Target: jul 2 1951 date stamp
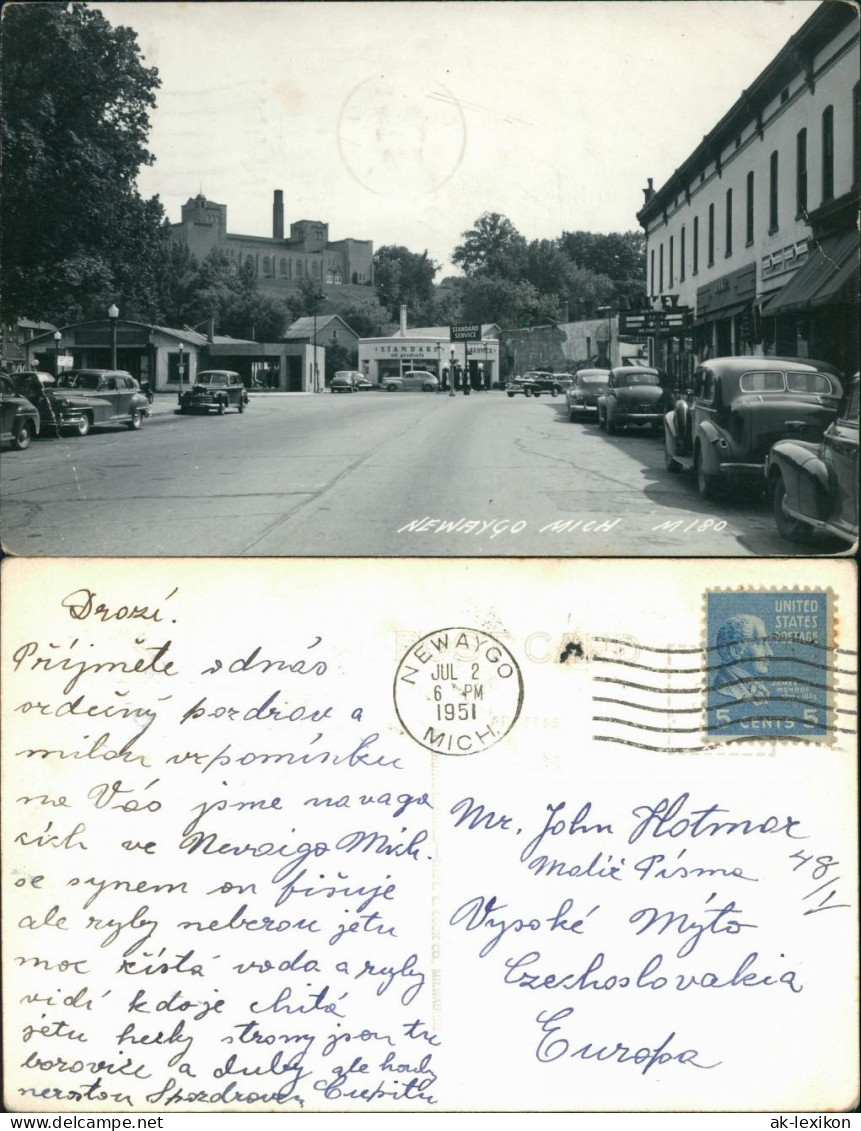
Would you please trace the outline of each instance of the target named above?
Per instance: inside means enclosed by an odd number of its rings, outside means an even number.
[[[499,742],[511,729],[519,717],[523,701],[523,678],[515,658],[505,645],[482,630],[455,627],[437,630],[422,637],[405,653],[397,667],[394,682],[394,702],[397,715],[405,731],[418,743],[432,752],[460,756],[481,752]]]
[[[705,730],[712,739],[750,738],[827,740],[833,733],[835,658],[833,592],[827,589],[752,590],[707,590],[704,631],[706,692]]]

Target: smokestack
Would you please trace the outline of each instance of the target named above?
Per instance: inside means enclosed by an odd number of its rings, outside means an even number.
[[[405,335],[407,331],[407,304],[400,304],[400,327],[401,333]]]
[[[283,196],[282,190],[274,190],[273,209],[273,239],[284,239],[284,219]]]

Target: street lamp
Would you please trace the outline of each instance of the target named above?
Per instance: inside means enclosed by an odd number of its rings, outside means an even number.
[[[117,369],[117,321],[119,314],[119,310],[115,304],[111,304],[107,312],[110,321],[111,331],[111,360],[110,365],[112,369]]]
[[[53,337],[55,349],[55,367],[54,374],[55,378],[59,378],[59,353],[60,343],[62,339],[62,335],[59,330],[55,330]]]
[[[325,299],[325,295],[316,293],[313,297],[313,361],[314,383],[314,391],[319,393],[319,370],[317,348],[317,306],[318,302]]]
[[[455,397],[455,383],[454,379],[455,369],[455,351],[453,347],[451,350],[451,357],[449,381],[449,397]]]
[[[181,341],[178,347],[179,359],[178,363],[179,383],[179,392],[178,397],[181,404],[181,399],[183,390],[184,368],[184,345]]]

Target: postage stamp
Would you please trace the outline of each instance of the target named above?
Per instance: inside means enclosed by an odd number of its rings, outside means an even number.
[[[427,633],[407,650],[397,667],[393,690],[396,713],[403,728],[415,741],[432,752],[460,756],[481,752],[498,742],[511,730],[518,718],[523,704],[523,680],[519,665],[507,647],[484,630],[454,627]]]
[[[739,738],[788,738],[827,741],[833,733],[835,649],[834,644],[834,595],[830,589],[708,590],[706,596],[704,635],[706,696],[705,731],[712,740]]]

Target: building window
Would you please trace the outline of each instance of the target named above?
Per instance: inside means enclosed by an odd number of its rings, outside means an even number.
[[[778,230],[778,177],[779,173],[778,158],[778,151],[774,150],[770,156],[769,191],[769,234]]]
[[[651,281],[650,294],[654,296],[657,292],[655,286],[655,253],[653,248],[650,253],[650,277]]]
[[[279,270],[282,277],[287,277],[287,261],[285,257],[281,257],[279,263]]]
[[[684,226],[682,226],[680,232],[680,253],[679,276],[680,282],[684,281],[685,277],[685,272],[686,266],[685,262],[686,252],[686,232]]]
[[[320,273],[320,263],[315,259],[312,263],[312,272],[314,276],[318,276]]]
[[[670,235],[669,244],[669,287],[672,288],[674,284],[674,237]]]
[[[707,266],[713,266],[714,262],[715,230],[715,222],[714,204],[709,204],[708,215],[708,257]]]
[[[271,261],[269,256],[264,256],[262,265],[263,267],[263,272],[264,276],[268,277],[272,275],[271,266]]]
[[[699,218],[694,216],[693,225],[693,238],[692,261],[692,274],[698,275],[698,261],[699,239]]]
[[[796,144],[796,216],[802,216],[807,210],[807,129],[802,129],[797,133]]]
[[[725,256],[729,258],[732,254],[733,218],[732,217],[732,189],[727,189],[726,194],[725,236]]]
[[[831,200],[834,194],[834,141],[833,118],[833,107],[829,106],[823,111],[822,118],[822,198],[823,202]]]
[[[659,293],[663,293],[664,289],[664,246],[662,242],[659,247]]]
[[[342,282],[342,277],[340,273],[336,272],[334,277],[334,281],[336,285],[340,285]]]
[[[296,259],[296,277],[301,279],[303,272],[303,261],[300,259]]]
[[[752,170],[747,174],[746,183],[746,245],[752,245],[754,237],[754,174]]]
[[[326,274],[326,283],[331,285],[333,282],[333,274],[330,270]]]

